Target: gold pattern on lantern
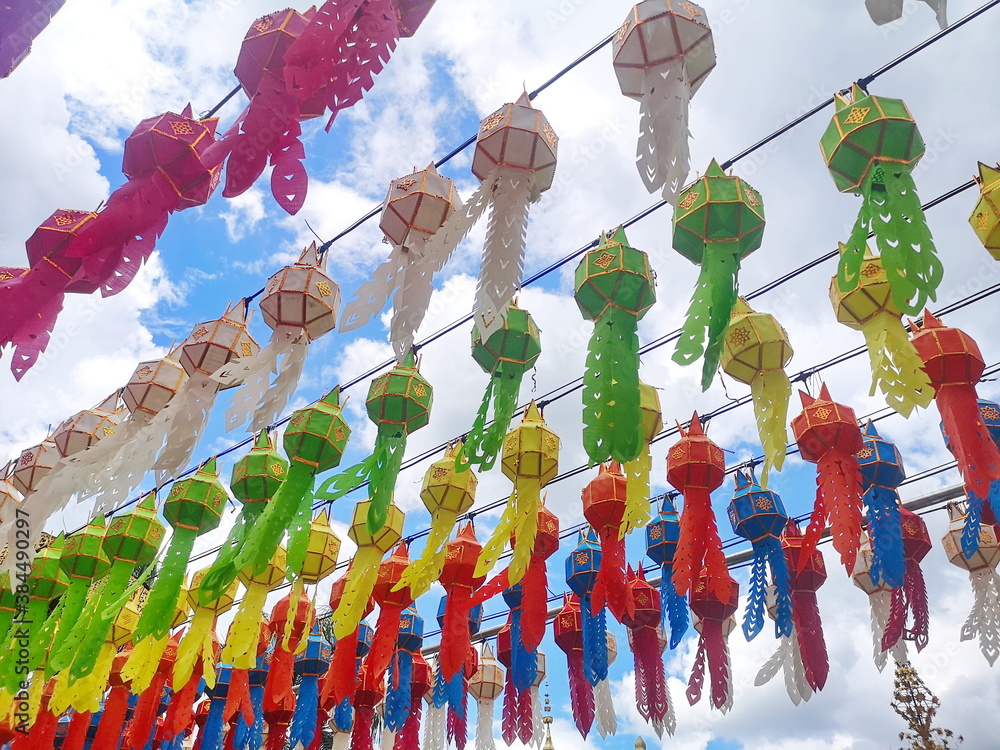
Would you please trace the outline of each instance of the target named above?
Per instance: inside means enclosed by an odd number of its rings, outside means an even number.
[[[620,43],[624,39],[628,32],[631,27],[631,19],[627,19],[621,26],[617,31],[615,41]]]
[[[561,618],[562,622],[562,626],[568,628],[572,628],[573,624],[573,620],[572,616],[568,615]]]
[[[545,121],[542,126],[541,133],[550,146],[555,148],[557,141],[557,137],[552,127]]]
[[[729,339],[732,344],[736,346],[741,346],[747,343],[751,338],[751,333],[744,327],[740,327],[733,330],[729,335]]]
[[[692,207],[699,197],[701,192],[697,191],[689,191],[679,205],[680,208],[686,210]]]
[[[871,447],[865,447],[856,454],[858,458],[862,459],[866,459],[871,457],[875,453]]]
[[[916,535],[919,533],[919,529],[918,525],[912,522],[908,521],[904,521],[902,527],[905,532],[909,534]]]
[[[29,464],[34,458],[34,454],[30,451],[26,451],[22,456],[20,462],[22,466]]]
[[[417,184],[417,181],[411,178],[401,180],[396,183],[396,187],[404,191],[407,191],[415,185]]]
[[[419,397],[425,397],[427,394],[426,390],[422,384],[418,383],[414,385],[414,394]]]
[[[614,260],[615,256],[607,252],[603,252],[594,262],[594,264],[603,269],[607,269]]]
[[[587,565],[589,561],[589,557],[585,552],[580,552],[575,555],[574,559],[577,565]]]
[[[316,285],[317,290],[321,297],[327,297],[332,295],[332,291],[330,286],[328,282],[324,281],[319,281]]]
[[[263,17],[254,24],[253,27],[258,33],[264,33],[272,26],[273,22],[272,17],[269,15]]]
[[[399,629],[409,628],[411,624],[411,619],[407,617],[404,617],[399,619]]]
[[[170,125],[174,135],[192,135],[194,131],[191,123],[183,121],[170,121]]]
[[[774,507],[771,499],[766,496],[758,496],[754,502],[755,506],[760,510],[765,511],[770,510]]]
[[[5,281],[14,278],[14,275],[4,269],[3,271],[0,271],[0,281]]]
[[[746,200],[748,205],[752,206],[756,206],[760,205],[758,196],[755,191],[746,186]]]
[[[990,406],[981,408],[981,414],[984,419],[995,420],[1000,419],[1000,412],[997,408]]]
[[[337,427],[334,432],[336,441],[341,441],[345,439],[346,435],[344,431],[341,427]]]
[[[729,512],[729,518],[732,525],[736,526],[738,522],[737,516],[734,510],[730,509]]]
[[[545,448],[549,451],[556,451],[558,448],[558,443],[556,437],[550,434],[545,434],[544,438]]]
[[[816,416],[820,419],[827,419],[832,412],[830,409],[824,407],[816,410]]]
[[[271,473],[276,476],[282,476],[285,470],[282,464],[275,462],[270,465]]]
[[[654,525],[649,528],[649,535],[650,539],[655,540],[659,540],[662,536],[662,528],[658,525]]]
[[[72,217],[64,214],[65,215],[59,215],[54,218],[55,222],[58,226],[65,226],[73,223]]]
[[[696,18],[699,14],[699,8],[692,3],[686,2],[685,3],[681,3],[679,7],[692,19]]]
[[[104,435],[111,435],[115,433],[115,429],[113,427],[109,426],[105,426],[102,431]]]
[[[209,333],[209,330],[203,326],[193,332],[192,337],[197,340],[203,337]]]
[[[870,107],[852,107],[852,108],[844,124],[860,124],[864,122],[871,109]]]
[[[438,467],[433,470],[432,475],[432,479],[441,479],[446,477],[450,472],[450,470],[444,467]]]
[[[306,415],[302,412],[297,413],[291,418],[290,423],[293,427],[299,427],[306,418]]]
[[[684,456],[684,451],[682,447],[679,447],[673,452],[672,456],[674,459],[681,460]]]
[[[985,528],[981,528],[979,532],[979,541],[981,545],[991,545],[995,542],[992,536]]]
[[[980,212],[976,214],[976,226],[977,230],[982,231],[988,229],[988,215],[984,212]]]
[[[490,131],[502,123],[504,119],[504,114],[502,110],[493,114],[483,122],[483,129],[486,131]]]
[[[139,378],[145,378],[149,376],[153,371],[149,366],[144,366],[137,371],[136,374]]]
[[[878,275],[881,271],[880,267],[873,263],[869,263],[864,266],[861,272],[865,277],[871,279]]]
[[[248,342],[244,341],[241,345],[242,356],[247,357],[251,356],[253,353],[252,345]]]
[[[644,592],[640,592],[636,597],[636,601],[641,605],[646,605],[649,601],[648,595]]]

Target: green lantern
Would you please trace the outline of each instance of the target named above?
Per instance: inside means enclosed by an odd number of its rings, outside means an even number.
[[[312,490],[316,475],[339,465],[350,436],[350,429],[343,417],[338,386],[317,403],[294,412],[284,433],[283,446],[290,461],[287,476],[249,533],[225,578],[219,578],[217,585],[221,591],[235,579],[237,572],[249,568],[249,574],[256,576],[265,572],[278,547],[285,532],[289,530],[287,565],[288,575],[293,576],[300,572],[304,560],[311,519]],[[215,576],[215,565],[205,579]]]
[[[123,672],[132,682],[131,688],[136,694],[148,686],[165,647],[174,613],[177,607],[186,568],[195,541],[198,536],[218,527],[228,496],[219,479],[215,457],[206,462],[191,476],[173,484],[163,507],[163,516],[173,529],[173,535],[168,549],[160,565],[154,585],[144,606],[133,639],[135,646]]]
[[[494,465],[516,409],[522,380],[526,372],[533,367],[541,351],[539,330],[529,312],[520,308],[513,301],[508,304],[502,325],[484,341],[477,325],[472,330],[472,356],[482,369],[491,376],[479,410],[472,427],[461,448],[456,467],[461,472],[473,464],[482,470],[489,470]],[[487,421],[491,405],[493,412],[493,422],[487,428]]]
[[[92,670],[115,617],[127,601],[126,590],[136,567],[149,565],[155,557],[165,532],[164,525],[156,515],[155,494],[151,492],[130,512],[112,519],[102,542],[102,549],[110,561],[111,566],[102,586],[91,594],[77,627],[63,643],[61,650],[53,657],[53,666],[58,672],[69,666],[70,682],[80,679]]]
[[[673,248],[701,267],[697,285],[673,357],[678,364],[689,365],[703,355],[702,388],[707,390],[717,370],[725,333],[737,297],[738,273],[742,259],[760,247],[765,224],[763,202],[759,193],[739,177],[727,176],[714,158],[704,176],[681,193],[674,211]]]
[[[412,348],[402,362],[372,381],[366,401],[367,416],[378,426],[373,454],[362,462],[325,482],[316,495],[319,500],[333,501],[349,493],[367,480],[370,500],[367,519],[369,533],[374,534],[384,525],[405,450],[407,435],[428,424],[434,389],[419,372]]]
[[[54,631],[58,617],[47,620],[47,615],[51,601],[63,595],[69,587],[69,580],[59,564],[64,546],[64,537],[60,534],[47,546],[38,552],[33,560],[30,572],[25,583],[28,589],[28,600],[26,610],[16,606],[17,599],[11,598],[14,609],[12,623],[15,627],[10,630],[5,644],[0,650],[0,687],[6,688],[11,695],[17,692],[18,683],[25,676],[17,674],[13,662],[17,652],[15,646],[21,643],[27,643],[29,647],[29,670],[36,668],[41,658],[39,651],[44,653],[42,631],[47,624],[50,632]],[[14,639],[17,630],[22,630],[23,638]],[[12,593],[5,586],[5,594]]]
[[[861,195],[862,201],[860,212],[838,266],[838,286],[845,294],[858,286],[869,233],[873,233],[889,282],[893,301],[902,314],[918,315],[929,301],[936,299],[936,290],[943,276],[943,266],[937,254],[911,173],[924,153],[924,143],[915,122],[902,100],[870,96],[855,83],[849,96],[835,95],[836,113],[819,142],[824,159],[839,191]]]
[[[255,439],[254,447],[233,465],[230,486],[233,495],[243,504],[240,513],[210,570],[201,580],[198,596],[201,602],[206,603],[220,596],[235,579],[238,572],[234,561],[269,500],[275,495],[286,477],[289,465],[285,458],[277,451],[270,433],[263,429]]]
[[[582,315],[595,323],[588,349],[583,392],[583,442],[592,466],[613,459],[623,463],[637,459],[643,447],[643,427],[640,407],[638,322],[655,302],[655,282],[648,258],[644,252],[630,247],[622,227],[618,227],[610,238],[603,233],[597,246],[586,253],[575,271],[575,298]]]

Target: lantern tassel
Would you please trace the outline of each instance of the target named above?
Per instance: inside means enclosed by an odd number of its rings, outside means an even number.
[[[326,676],[321,696],[324,707],[336,706],[335,721],[343,716],[340,705],[353,696],[356,686],[358,626],[353,631],[336,641],[329,669]],[[349,724],[343,725],[339,723],[335,726],[344,731],[351,729]]]
[[[632,630],[632,645],[634,660],[636,685],[635,690],[638,711],[645,720],[656,726],[662,726],[668,712],[666,682],[657,631],[651,627],[641,627]]]
[[[508,670],[505,684],[501,723],[501,735],[505,743],[509,746],[517,739],[517,725],[519,696],[513,682],[513,677]]]
[[[506,306],[513,296],[522,276],[527,224],[530,203],[537,199],[538,194],[532,178],[519,169],[497,166],[484,181],[485,185],[496,172],[491,211],[484,243],[483,258],[473,307],[477,326],[483,341],[502,325],[502,316]]]
[[[908,418],[915,407],[927,408],[934,399],[934,389],[919,357],[908,337],[900,319],[886,311],[860,324],[867,346],[872,374],[872,382],[869,395],[873,396],[878,389],[884,394],[888,405],[901,415]]]
[[[517,402],[522,381],[523,368],[505,368],[502,361],[489,381],[480,408],[456,460],[456,469],[463,470],[471,465],[476,465],[485,472],[493,467],[502,447],[503,441],[517,408]],[[493,420],[487,427],[487,420],[491,404],[493,411]]]
[[[518,739],[526,745],[540,746],[544,734],[543,730],[541,702],[539,698],[539,692],[537,687],[533,686],[528,690],[519,693],[519,712]]]
[[[203,660],[205,671],[205,680],[208,687],[213,688],[215,684],[213,628],[215,620],[215,613],[207,609],[197,609],[193,617],[189,629],[178,646],[176,658],[174,665],[172,682],[174,686],[186,685],[194,673],[197,662]]]
[[[689,365],[704,355],[701,384],[706,391],[717,371],[725,332],[737,299],[736,283],[739,263],[733,249],[737,243],[727,242],[711,242],[705,244],[699,277],[685,321],[672,358],[678,365]]]
[[[685,490],[685,507],[681,515],[679,535],[673,567],[673,578],[678,596],[683,596],[692,591],[703,567],[707,568],[708,586],[720,599],[728,595],[728,570],[711,505],[710,493],[704,488],[690,487]]]
[[[256,664],[256,653],[259,637],[261,618],[269,591],[266,585],[251,582],[247,587],[241,604],[229,628],[221,659],[222,663],[231,664],[235,670],[253,669]]]
[[[476,733],[476,750],[495,750],[495,743],[493,735],[493,700],[481,699],[478,703]]]
[[[600,564],[590,601],[591,612],[595,614],[607,605],[614,616],[620,623],[626,615],[630,616],[634,615],[635,603],[628,595],[628,586],[625,576],[625,541],[618,536],[616,529],[602,529],[600,534],[602,545],[602,552]]]
[[[805,679],[798,640],[793,630],[792,635],[781,637],[776,651],[761,668],[755,678],[755,686],[762,686],[768,682],[781,670],[783,675],[786,691],[793,705],[797,706],[803,701],[808,701],[813,693]]]
[[[129,706],[130,695],[128,689],[124,687],[113,687],[106,698],[97,731],[92,744],[92,748],[109,748],[117,750],[126,721],[126,716]]]
[[[408,651],[401,649],[396,651],[391,666],[385,704],[385,724],[388,729],[397,732],[401,731],[411,709],[412,697],[413,657]]]
[[[791,587],[791,578],[786,559],[779,540],[774,537],[766,537],[754,546],[754,556],[746,611],[742,628],[747,641],[752,640],[763,629],[766,593],[768,584],[767,567],[770,566],[772,578],[775,584],[777,605],[775,623],[776,637],[791,635],[793,627]]]
[[[519,517],[516,510],[517,491],[515,487],[495,528],[493,533],[484,546],[477,561],[474,577],[485,576],[493,568],[514,530]],[[514,583],[508,579],[508,583]]]
[[[295,710],[290,727],[289,736],[289,743],[292,748],[300,747],[307,748],[311,745],[316,733],[319,698],[318,676],[308,674],[301,679],[295,702]]]
[[[92,671],[101,652],[104,641],[112,621],[120,609],[108,606],[117,601],[128,586],[134,567],[128,563],[115,562],[103,580],[103,586],[93,600],[88,602],[80,616],[78,624],[68,636],[59,652],[49,657],[54,660],[52,668],[58,671],[69,668],[70,677],[74,682]]]
[[[127,669],[145,665],[150,654],[144,654],[140,651],[141,643],[148,635],[158,641],[168,634],[178,602],[186,567],[198,533],[196,529],[174,528],[170,546],[160,565],[155,584],[144,605],[134,638],[136,645],[127,665]],[[135,680],[135,675],[129,672],[123,672],[128,680]],[[158,662],[158,657],[153,660],[153,670]]]
[[[756,424],[763,449],[764,460],[761,471],[761,487],[766,490],[769,470],[781,471],[786,453],[787,435],[787,413],[791,390],[791,382],[783,369],[760,371],[750,383]]]
[[[383,555],[382,551],[372,546],[362,546],[357,549],[353,562],[348,571],[344,591],[334,616],[334,633],[338,640],[344,638],[357,629],[377,579],[379,565]]]
[[[421,722],[422,697],[414,694],[411,698],[411,704],[405,721],[400,730],[396,735],[392,750],[417,750],[419,746]],[[491,737],[492,735],[492,720],[491,722]]]
[[[595,716],[595,711],[593,687],[584,674],[582,651],[574,650],[567,654],[567,658],[569,670],[569,683],[572,711],[575,724],[582,737],[586,738],[592,727]]]
[[[583,600],[581,604],[581,625],[583,641],[583,665],[584,673],[591,685],[596,686],[598,682],[607,679],[608,669],[606,617],[604,607],[596,613],[592,613],[589,601]]]
[[[374,535],[384,526],[396,483],[401,467],[406,444],[406,434],[397,432],[399,426],[393,425],[384,427],[380,425],[375,442],[372,467],[369,477],[369,496],[371,501],[367,518],[367,528],[370,534]]]
[[[525,573],[521,586],[522,595],[521,602],[521,613],[522,641],[526,650],[533,651],[538,647],[545,633],[547,614],[547,602],[548,592],[546,563],[544,558],[533,557]]]
[[[584,379],[584,446],[593,465],[611,458],[623,464],[639,457],[644,442],[639,397],[639,360],[636,316],[618,307],[612,306],[596,321],[590,341]]]
[[[419,558],[412,560],[403,572],[398,583],[393,588],[394,592],[408,586],[415,600],[426,593],[440,574],[445,560],[445,546],[457,521],[457,513],[438,507],[434,512],[423,550]]]
[[[537,533],[538,509],[541,501],[540,494],[541,483],[537,477],[518,476],[515,481],[516,509],[516,518],[511,561],[509,567],[508,578],[510,585],[516,585],[522,579],[530,563]]]
[[[690,705],[697,703],[701,697],[705,670],[707,665],[711,682],[711,698],[713,706],[725,713],[732,707],[731,674],[728,647],[723,631],[723,622],[716,620],[702,620],[701,625],[702,629],[694,666],[688,685],[687,694]]]
[[[904,557],[898,495],[894,489],[873,485],[865,493],[864,502],[867,507],[867,519],[869,535],[872,541],[872,560],[870,568],[870,577],[876,585],[882,582],[894,589],[903,583],[906,566]]]
[[[819,691],[825,686],[829,670],[829,663],[816,596],[814,591],[795,591],[793,595],[793,612],[795,624],[795,631],[806,681],[812,690]]]
[[[470,644],[469,616],[471,593],[466,587],[455,587],[448,597],[445,606],[444,622],[442,628],[442,647],[439,652],[439,662],[438,675],[446,682],[463,669]]]
[[[1000,577],[994,569],[985,568],[970,574],[974,595],[974,605],[961,630],[961,641],[973,640],[978,637],[980,650],[992,667],[1000,654]]]
[[[669,624],[670,639],[669,643],[670,649],[676,649],[688,629],[689,623],[687,602],[684,596],[678,594],[673,578],[673,564],[663,564],[661,568],[660,590],[661,600],[661,625],[666,632],[668,622]]]
[[[688,126],[691,92],[683,60],[679,59],[670,65],[650,69],[643,78],[640,111],[640,130],[635,163],[648,193],[660,192],[666,202],[673,205],[679,192],[687,178],[690,169],[689,132]]]
[[[199,733],[199,750],[222,750],[224,734],[226,729],[224,718],[225,707],[226,701],[221,699],[212,699],[209,706],[209,710],[203,727]]]
[[[918,653],[928,644],[929,613],[926,586],[922,571],[917,561],[909,560],[906,566],[903,586],[893,589],[890,616],[882,640],[882,647],[884,651],[891,649],[899,639],[903,639],[914,642]],[[912,621],[911,627],[906,627],[907,613]]]
[[[802,553],[799,558],[800,570],[806,565],[815,551],[829,515],[834,548],[840,553],[841,560],[850,575],[853,570],[859,549],[862,526],[861,487],[860,471],[855,457],[833,448],[826,452],[818,462],[817,475],[817,493],[815,507],[802,546]]]
[[[393,652],[398,634],[401,616],[404,606],[400,603],[390,603],[386,602],[381,605],[372,644],[366,660],[366,669],[370,674],[380,676],[384,675],[393,657]]]
[[[424,739],[423,750],[445,750],[447,746],[445,738],[446,730],[446,720],[447,708],[440,706],[430,705],[427,710],[427,714],[424,731]]]
[[[254,356],[241,358],[228,363],[213,374],[212,378],[226,384],[241,384],[234,392],[226,411],[226,430],[230,431],[250,421],[249,430],[254,433],[267,428],[280,416],[297,386],[303,371],[308,350],[308,341],[301,330],[279,326],[272,332],[269,344]]]
[[[78,623],[86,601],[88,590],[86,586],[74,581],[63,596],[65,603],[58,621],[49,653],[58,654]],[[52,673],[59,670],[51,669]]]
[[[528,649],[524,642],[522,632],[522,616],[520,607],[515,607],[511,612],[511,664],[510,671],[513,676],[513,682],[516,689],[522,693],[528,690],[533,683],[537,673],[537,649]]]
[[[72,689],[70,705],[78,712],[97,713],[100,709],[101,698],[103,697],[116,653],[116,647],[111,643],[106,641],[102,646],[91,671],[76,682]]]
[[[597,720],[597,728],[603,740],[617,732],[617,718],[608,679],[603,679],[595,687],[595,708]]]
[[[623,537],[633,529],[644,527],[651,517],[651,505],[649,501],[650,491],[650,477],[652,469],[652,459],[650,445],[647,441],[643,440],[638,457],[623,464],[623,469],[627,479],[626,507],[622,523],[619,530],[619,536]]]
[[[143,750],[149,741],[153,730],[159,704],[166,682],[166,675],[161,673],[157,672],[148,686],[141,694],[135,706],[132,717],[125,734],[125,749],[130,750]]]

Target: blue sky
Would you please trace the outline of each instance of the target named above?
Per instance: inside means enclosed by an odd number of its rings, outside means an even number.
[[[152,262],[131,289],[111,301],[71,299],[64,317],[88,320],[81,334],[65,338],[42,367],[16,385],[4,374],[0,444],[10,456],[45,437],[47,427],[94,403],[125,381],[138,361],[156,356],[234,300],[256,290],[312,238],[307,222],[326,240],[383,199],[389,181],[439,157],[476,130],[479,119],[537,85],[619,25],[630,3],[439,1],[415,39],[404,40],[371,93],[326,134],[318,121],[305,128],[311,193],[300,215],[288,218],[272,201],[265,181],[238,201],[216,195],[207,206],[173,215]],[[93,208],[121,179],[121,144],[135,122],[162,111],[207,110],[234,84],[230,69],[246,26],[271,7],[261,2],[123,3],[84,0],[66,7],[16,74],[0,84],[0,96],[37,105],[18,107],[0,127],[0,154],[9,168],[0,196],[9,213],[0,224],[0,262],[16,266],[30,231],[56,208]],[[706,1],[720,62],[693,101],[692,170],[736,152],[936,31],[933,15],[923,4],[907,1],[904,21],[889,28],[872,26],[859,0],[844,8],[764,8],[744,0]],[[778,684],[742,691],[727,718],[681,705],[694,650],[690,637],[666,662],[680,726],[671,746],[687,748],[883,748],[902,727],[888,709],[891,675],[878,673],[870,661],[867,603],[830,559],[830,580],[820,594],[833,666],[829,688],[806,705],[793,709]],[[556,183],[530,214],[526,273],[534,272],[651,204],[632,165],[639,108],[619,94],[606,49],[536,99],[561,139]],[[929,146],[915,180],[925,201],[973,175],[976,160],[996,162],[997,101],[981,93],[996,88],[980,56],[996,20],[989,14],[873,83],[871,92],[906,99]],[[754,289],[844,240],[859,205],[854,197],[836,193],[815,145],[830,116],[828,110],[737,165],[736,171],[763,194],[768,219],[763,248],[743,262],[742,289]],[[969,740],[986,732],[978,707],[996,700],[996,687],[974,646],[958,643],[958,629],[971,603],[967,579],[936,548],[925,564],[932,601],[932,644],[916,663],[943,701],[942,719]],[[797,354],[788,370],[797,373],[861,343],[861,336],[835,324],[825,293],[833,266],[829,263],[762,297],[754,307],[775,314],[788,329]],[[571,263],[521,295],[543,330],[543,356],[521,395],[544,394],[580,374],[589,329],[572,301]],[[424,372],[436,389],[432,423],[409,441],[412,456],[468,429],[486,381],[468,356],[468,330],[464,327],[424,349]],[[938,302],[948,304],[997,281],[997,271],[965,223],[975,197],[970,191],[927,214],[947,268]],[[661,209],[628,232],[633,245],[648,252],[658,275],[658,303],[639,327],[643,343],[677,328],[698,271],[670,249],[669,213]],[[315,343],[294,405],[299,406],[389,357],[385,318],[351,334],[333,333]],[[664,346],[643,359],[642,376],[661,389],[666,423],[718,407],[747,389],[730,381],[699,393],[696,368],[679,369]],[[482,221],[445,270],[420,339],[469,311],[484,228]],[[348,299],[386,253],[374,220],[331,248],[330,271]],[[933,409],[906,422],[897,416],[880,423],[881,433],[899,442],[911,474],[947,461]],[[824,372],[834,396],[866,415],[882,406],[870,397],[864,356]],[[709,433],[737,462],[759,452],[749,407],[715,419]],[[630,655],[623,649],[613,669],[622,735],[587,747],[629,748],[640,724],[630,705]],[[545,415],[563,439],[562,468],[581,464],[578,395],[552,403]],[[814,467],[792,459],[773,483],[791,513],[806,513],[812,504]],[[580,746],[567,715],[563,656],[549,640],[550,687],[557,716],[557,747]],[[977,337],[991,365],[1000,349],[987,300],[946,319]],[[773,649],[767,631],[749,646],[737,630],[730,641],[737,676],[750,680]],[[351,389],[348,410],[356,431],[344,465],[366,455],[375,432],[362,413],[365,383]],[[402,474],[396,500],[407,513],[406,534],[428,522],[417,497],[423,464]],[[566,526],[581,521],[579,493],[589,474],[552,486],[548,499]],[[245,435],[223,432],[224,393],[196,457],[218,452]],[[442,169],[468,198],[475,186],[469,148]],[[481,478],[480,504],[506,496],[511,485],[496,471]],[[733,489],[729,482],[713,496],[724,540],[732,536],[723,512]],[[654,454],[654,492],[665,491],[665,440]],[[558,573],[575,537],[549,563],[552,592],[563,590]],[[907,488],[912,497],[956,480],[952,473]],[[78,505],[53,522],[73,529],[88,509]],[[353,496],[333,507],[340,529],[350,518]],[[219,112],[225,129],[244,103],[239,97]],[[257,314],[250,328],[262,345],[270,333]],[[935,540],[943,533],[942,512],[928,518]],[[476,524],[482,541],[496,520],[495,513]],[[971,2],[952,2],[954,19],[974,8]],[[224,538],[224,529],[200,540],[206,550]],[[630,560],[642,556],[640,539],[628,543]],[[432,616],[438,591],[420,609]],[[864,710],[873,715],[863,726],[855,721]]]

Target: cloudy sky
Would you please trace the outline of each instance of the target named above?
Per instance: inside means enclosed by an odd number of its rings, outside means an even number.
[[[74,411],[91,406],[125,382],[138,361],[161,355],[198,323],[219,316],[228,302],[256,291],[315,234],[329,239],[382,200],[390,180],[445,154],[475,131],[479,119],[544,81],[619,26],[631,4],[591,0],[439,0],[415,38],[403,41],[366,100],[341,116],[328,135],[316,121],[305,127],[310,189],[303,211],[291,219],[275,205],[265,182],[236,200],[215,196],[207,206],[174,215],[152,259],[127,291],[110,299],[70,296],[45,357],[19,384],[0,366],[0,457],[15,456]],[[0,121],[0,265],[24,265],[24,239],[57,208],[94,209],[121,181],[122,142],[139,120],[192,103],[195,113],[207,111],[236,83],[231,71],[242,37],[254,19],[277,8],[259,0],[151,1],[69,0],[19,69],[0,85],[5,115]],[[703,171],[713,157],[727,159],[936,32],[934,15],[924,3],[905,0],[903,20],[881,29],[870,22],[862,2],[774,4],[737,0],[706,0],[719,62],[692,102],[692,168]],[[753,689],[753,677],[774,648],[766,633],[748,645],[737,630],[731,639],[737,690],[735,709],[727,716],[685,704],[683,691],[696,645],[690,637],[666,661],[678,715],[678,735],[667,744],[679,748],[885,748],[904,726],[890,710],[891,673],[879,674],[871,662],[867,601],[833,564],[820,596],[832,666],[828,688],[806,705],[793,709],[778,682]],[[620,94],[606,48],[546,89],[536,100],[560,138],[556,183],[531,210],[526,272],[540,270],[652,204],[633,166],[639,106]],[[871,93],[905,99],[928,145],[914,178],[925,201],[968,181],[978,161],[997,162],[997,67],[985,64],[983,50],[992,49],[1000,11],[993,10],[871,83]],[[762,248],[744,261],[740,288],[750,291],[835,248],[850,230],[860,201],[836,191],[816,146],[832,112],[830,107],[734,166],[764,197],[768,221]],[[924,561],[931,601],[931,643],[914,663],[942,701],[941,722],[966,737],[968,747],[985,747],[998,697],[997,681],[974,645],[957,640],[972,599],[967,579],[936,547]],[[802,372],[862,343],[861,336],[835,323],[827,296],[832,260],[759,297],[754,306],[781,319],[797,352],[788,370]],[[543,331],[543,353],[521,396],[544,395],[581,374],[590,327],[575,309],[571,262],[520,295]],[[469,429],[486,379],[468,355],[468,330],[464,326],[423,349],[422,371],[436,389],[431,423],[409,441],[414,456]],[[947,271],[935,305],[944,306],[998,283],[1000,275],[966,223],[976,197],[970,190],[927,214]],[[632,245],[648,252],[657,273],[658,302],[641,323],[640,338],[647,343],[679,328],[698,270],[671,249],[670,214],[660,209],[627,231]],[[297,406],[389,359],[387,316],[350,335],[331,334],[313,344]],[[659,388],[666,422],[719,408],[748,389],[729,380],[700,393],[696,368],[678,368],[664,345],[643,357],[642,378]],[[633,708],[630,656],[623,652],[613,670],[621,730],[618,740],[582,745],[569,716],[562,655],[547,639],[557,747],[630,747],[637,732],[656,745]],[[484,227],[480,225],[444,270],[419,340],[470,311]],[[879,423],[881,434],[898,441],[911,475],[948,461],[933,409],[905,420],[895,415]],[[329,271],[348,298],[386,254],[375,220],[332,245]],[[834,397],[864,415],[883,407],[868,391],[867,361],[863,355],[823,371]],[[743,406],[713,420],[710,433],[735,463],[759,452],[751,411]],[[562,437],[561,467],[568,470],[583,463],[578,394],[551,403],[545,417]],[[1000,362],[993,297],[946,318],[978,339],[988,364]],[[793,513],[811,508],[813,467],[793,459],[773,483]],[[585,473],[552,486],[547,499],[566,527],[582,521],[579,490],[592,475]],[[403,472],[396,496],[411,534],[429,520],[416,495],[426,463]],[[347,460],[361,458],[375,434],[363,414],[364,382],[349,390],[354,439]],[[197,456],[206,457],[244,438],[240,432],[224,433],[224,394]],[[476,188],[468,148],[442,168],[466,197]],[[510,483],[497,470],[481,478],[479,504],[505,497]],[[905,487],[910,498],[956,481],[953,471]],[[654,491],[665,491],[665,439],[654,453]],[[54,527],[76,528],[88,509],[76,506],[52,521]],[[550,564],[552,593],[563,590],[559,575],[571,538]],[[238,96],[218,113],[225,129],[244,104]],[[347,498],[333,508],[338,529],[349,519],[353,502]],[[976,0],[952,0],[953,21],[977,7]],[[944,512],[926,516],[935,541],[945,530]],[[715,495],[716,512],[723,511],[733,489],[728,484]],[[250,328],[262,343],[269,333],[257,315]],[[201,540],[203,550],[224,539],[225,527]],[[477,523],[481,540],[495,523],[495,515]],[[991,381],[979,391],[996,399],[1000,391]],[[643,554],[639,540],[629,541],[631,559]],[[437,599],[420,607],[431,615]],[[732,536],[722,515],[723,538]]]

